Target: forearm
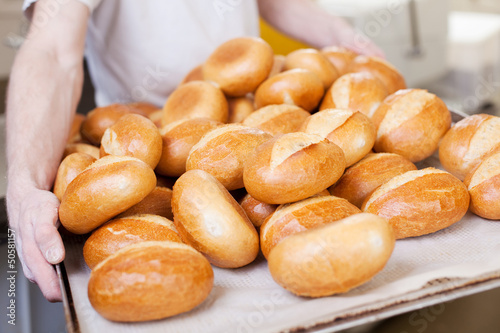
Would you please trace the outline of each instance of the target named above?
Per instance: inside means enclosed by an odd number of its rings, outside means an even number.
[[[342,31],[348,25],[343,19],[331,15],[319,7],[314,1],[308,0],[258,0],[260,14],[267,22],[279,30],[296,39],[305,42],[314,47],[320,48],[326,46],[339,44],[340,41],[337,35],[336,31]]]
[[[65,145],[76,106],[80,96],[83,78],[81,61],[65,63],[54,53],[38,49],[27,41],[19,53],[12,71],[7,100],[7,155],[9,191],[11,195],[22,196],[24,191],[33,187],[46,190],[51,188]]]

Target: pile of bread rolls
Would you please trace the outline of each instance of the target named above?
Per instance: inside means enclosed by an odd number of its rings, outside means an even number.
[[[146,103],[115,104],[95,109],[85,117],[76,117],[54,185],[54,192],[61,201],[59,215],[62,225],[71,232],[81,234],[91,233],[84,247],[84,258],[92,270],[88,287],[89,301],[101,315],[113,321],[141,321],[165,318],[193,309],[208,296],[213,284],[212,265],[229,269],[249,265],[262,252],[268,262],[271,275],[278,284],[297,295],[319,297],[345,292],[369,280],[386,265],[397,239],[426,235],[445,228],[462,219],[470,206],[472,212],[488,219],[500,219],[500,118],[475,114],[451,126],[451,115],[443,101],[425,90],[407,89],[403,77],[393,66],[381,59],[357,55],[347,49],[331,47],[323,50],[306,49],[293,52],[285,57],[273,54],[271,47],[260,38],[237,38],[220,45],[207,60],[188,74],[161,109]],[[442,142],[438,154],[446,171],[432,168],[418,170],[414,163],[431,156]]]

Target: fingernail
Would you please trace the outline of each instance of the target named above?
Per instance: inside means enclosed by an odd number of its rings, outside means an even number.
[[[46,257],[47,261],[53,264],[59,263],[61,259],[62,255],[62,251],[57,247],[52,247],[48,249],[45,254],[45,259]]]

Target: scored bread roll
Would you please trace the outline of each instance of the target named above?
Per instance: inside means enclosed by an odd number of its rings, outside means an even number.
[[[439,142],[451,125],[451,115],[445,103],[435,95],[421,89],[409,89],[400,91],[387,97],[376,111],[371,118],[377,129],[377,136],[374,147],[375,152],[387,152],[399,154],[413,162],[418,162],[430,156],[437,150]]]
[[[203,69],[203,64],[200,64],[192,69],[183,79],[180,84],[180,85],[184,84],[188,82],[195,81],[202,81],[203,79],[203,74],[202,67]]]
[[[298,131],[300,127],[310,114],[310,113],[299,107],[292,105],[283,104],[279,105],[268,105],[257,110],[244,119],[242,123],[243,125],[251,127],[256,127],[273,135],[284,134]]]
[[[397,239],[426,235],[446,228],[457,222],[466,214],[469,204],[469,195],[466,187],[461,181],[449,173],[435,168],[426,168],[421,170],[409,171],[393,178],[376,189],[364,202],[362,208],[364,212],[372,213],[387,219],[393,228]]]
[[[91,270],[102,261],[119,250],[127,246],[141,242],[148,241],[170,241],[182,243],[182,241],[176,230],[174,223],[166,218],[155,215],[146,214],[140,215],[133,215],[126,217],[113,219],[93,231],[91,235],[86,241],[83,248],[83,253],[84,259],[88,266]]]
[[[272,215],[261,225],[260,232],[260,242],[263,255],[268,258],[271,250],[280,242],[291,235],[311,229],[321,225],[333,222],[354,214],[361,213],[360,209],[356,207],[344,199],[332,196],[316,196],[290,204],[280,205]]]
[[[345,168],[345,160],[343,152],[337,145],[317,135],[295,132],[272,138],[259,146],[251,154],[245,163],[243,177],[245,187],[248,193],[259,201],[271,204],[280,204],[293,202],[307,198],[329,187],[339,179]]]
[[[84,153],[89,155],[95,158],[95,159],[99,159],[100,155],[99,148],[96,147],[92,145],[84,143],[70,143],[65,146],[65,149],[63,153],[63,159],[69,155],[75,153]]]
[[[332,195],[346,199],[354,205],[361,208],[362,204],[368,195],[372,193],[379,186],[396,176],[412,170],[417,170],[417,167],[410,161],[398,154],[386,153],[370,153],[357,163],[348,168],[336,184],[329,189]]]
[[[285,61],[285,56],[281,55],[274,55],[273,61],[273,65],[268,77],[271,77],[282,72],[284,67]]]
[[[254,92],[257,87],[267,78],[272,68],[274,60],[274,56],[272,48],[266,42],[260,38],[252,37],[240,37],[227,41],[216,48],[203,65],[203,76],[205,80],[212,81],[218,84],[220,88],[227,96],[234,97],[243,96],[248,93]]]
[[[228,106],[229,112],[228,119],[227,123],[240,123],[249,115],[255,110],[254,105],[253,96],[250,94],[245,95],[247,96],[242,97],[228,98]]]
[[[306,133],[318,135],[329,140],[339,146],[343,151],[346,162],[346,166],[350,166],[358,161],[371,151],[375,141],[375,128],[372,122],[366,115],[361,112],[343,109],[327,109],[316,113],[307,118],[302,125],[300,130]]]
[[[394,234],[389,224],[384,219],[372,214],[360,213],[345,218],[341,220],[323,225],[291,236],[283,240],[272,249],[269,255],[268,262],[270,272],[274,280],[280,285],[296,295],[311,297],[321,297],[345,292],[368,281],[383,269],[390,257],[395,245]]]
[[[173,316],[193,309],[207,298],[213,286],[213,271],[208,261],[198,252],[188,245],[169,241],[147,241],[128,246],[116,252],[97,265],[91,273],[88,285],[88,295],[90,303],[97,312],[105,318],[112,321],[127,322],[136,322],[161,319]]]
[[[372,74],[376,77],[383,82],[387,89],[389,94],[392,94],[401,89],[406,89],[406,84],[404,79],[400,72],[396,68],[386,61],[382,59],[377,57],[373,57],[363,56],[359,55],[350,64],[348,72],[368,72]]]
[[[76,234],[84,234],[89,232],[144,199],[156,187],[156,177],[153,170],[144,162],[133,157],[111,156],[105,156],[92,164],[75,178],[68,186],[62,199],[59,209],[59,218],[63,226],[69,231]]]
[[[235,268],[244,266],[252,262],[257,256],[259,249],[259,240],[257,232],[241,207],[221,183],[213,176],[202,170],[190,170],[181,176],[175,184],[173,190],[172,205],[174,216],[174,222],[179,233],[184,242],[192,246],[206,256],[210,262],[216,266],[226,268]]]
[[[115,103],[107,106],[95,108],[87,114],[87,116],[81,125],[80,132],[82,137],[92,144],[97,146],[101,143],[102,136],[107,128],[111,126],[123,116],[130,113],[134,113],[146,116],[148,115],[139,108],[125,104]]]
[[[486,154],[500,144],[500,117],[484,114],[476,114],[465,118],[456,123],[444,136],[439,147],[439,159],[444,168],[458,178],[463,180],[467,173],[477,166]]]
[[[500,220],[500,146],[499,146],[482,159],[482,160],[465,178],[464,183],[467,187],[471,198],[470,207],[471,212],[486,219],[496,220]]]
[[[59,166],[54,184],[53,192],[57,198],[61,201],[64,194],[68,185],[75,177],[86,169],[90,165],[97,159],[85,153],[73,153],[64,158]]]
[[[173,214],[171,206],[172,190],[169,188],[157,185],[154,190],[149,193],[143,200],[131,207],[117,216],[118,217],[125,217],[133,215],[144,214],[157,215],[169,219],[173,219]]]
[[[360,72],[346,74],[337,79],[326,93],[319,110],[331,108],[349,109],[355,111],[359,111],[370,117],[371,117],[381,103],[388,95],[387,89],[383,83],[369,72]]]
[[[356,58],[358,54],[350,50],[343,47],[335,46],[330,46],[322,49],[321,52],[335,67],[339,73],[339,75],[343,75],[347,73],[350,63]]]
[[[113,125],[106,129],[101,140],[100,157],[108,155],[123,156],[129,156],[137,158],[143,161],[149,165],[154,169],[158,163],[160,159],[162,151],[162,139],[158,129],[151,120],[143,116],[136,114],[127,114],[122,117]]]
[[[197,143],[192,148],[186,162],[186,170],[201,169],[211,174],[229,190],[233,190],[244,187],[243,180],[243,168],[249,154],[259,145],[272,137],[270,134],[259,129],[240,125],[241,124],[228,124],[217,128],[209,132]]]
[[[67,143],[74,143],[81,142],[82,138],[80,133],[80,129],[82,124],[85,119],[85,115],[80,114],[76,113],[74,117],[70,131],[68,136]]]
[[[323,83],[323,89],[328,89],[339,76],[339,74],[335,66],[321,53],[318,50],[309,48],[310,49],[299,49],[288,54],[285,59],[284,70],[287,70],[299,68],[306,69],[317,75]]]
[[[168,176],[177,177],[183,174],[186,170],[186,161],[190,151],[195,144],[208,132],[223,124],[207,118],[194,118],[192,119],[185,119],[174,122],[165,126],[160,129],[160,133],[163,141],[161,158],[155,170],[159,174]]]
[[[255,104],[257,109],[272,104],[286,104],[298,106],[310,112],[317,107],[324,93],[323,83],[316,75],[309,71],[304,69],[292,69],[278,74],[271,77],[262,83],[255,92]]]
[[[163,108],[163,112],[161,124],[164,126],[176,121],[183,119],[200,118],[207,118],[224,123],[228,120],[228,108],[227,101],[221,90],[210,83],[203,81],[191,81],[177,87],[168,98]]]

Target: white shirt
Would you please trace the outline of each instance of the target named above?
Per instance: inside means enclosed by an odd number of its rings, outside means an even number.
[[[191,69],[202,63],[218,45],[234,37],[259,35],[258,8],[255,0],[78,0],[89,7],[91,14],[88,25],[85,53],[93,83],[96,89],[96,103],[100,106],[118,102],[147,101],[162,107],[167,97]],[[31,6],[36,0],[25,0],[23,8],[29,17]]]

